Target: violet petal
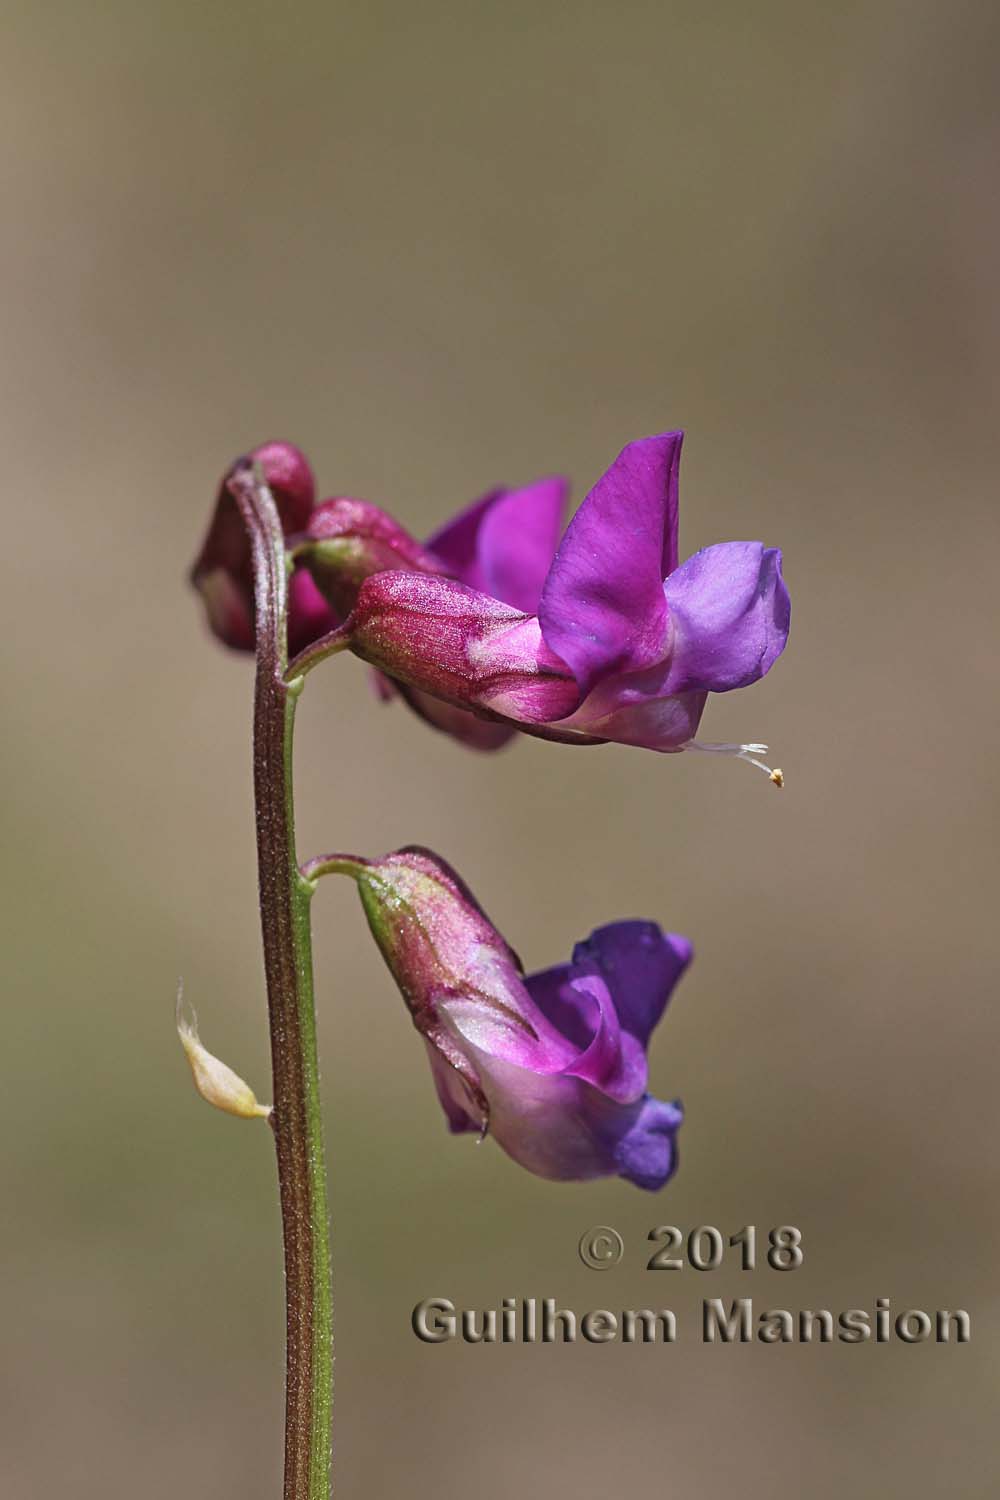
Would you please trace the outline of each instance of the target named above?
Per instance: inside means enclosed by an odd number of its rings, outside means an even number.
[[[675,432],[630,443],[591,491],[569,525],[544,586],[539,612],[543,636],[550,648],[570,666],[584,694],[605,674],[639,670],[664,658],[669,622],[662,581],[676,554],[678,472],[682,434]]]
[[[781,574],[781,552],[754,542],[725,542],[703,549],[684,562],[666,581],[664,587],[672,624],[670,668],[663,691],[670,695],[691,690],[723,692],[745,686],[764,676],[785,647],[789,630],[790,600]]]

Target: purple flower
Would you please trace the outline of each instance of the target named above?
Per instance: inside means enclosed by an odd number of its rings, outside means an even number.
[[[559,480],[488,497],[432,538],[427,547],[444,568],[372,570],[358,588],[350,614],[332,647],[347,647],[391,678],[410,703],[426,715],[429,701],[498,726],[576,743],[614,741],[667,752],[693,748],[735,754],[759,764],[764,745],[699,745],[695,737],[708,694],[743,687],[763,677],[786,646],[791,606],[781,574],[781,553],[754,541],[710,545],[678,566],[678,474],[682,434],[674,432],[629,443],[584,501],[556,547],[564,491]]]
[[[406,848],[376,860],[331,855],[306,867],[306,874],[345,873],[356,879],[371,929],[427,1047],[434,1082],[451,1131],[490,1133],[513,1159],[540,1176],[564,1181],[617,1174],[647,1189],[663,1187],[678,1165],[675,1138],[683,1117],[680,1104],[663,1102],[647,1093],[646,1045],[693,953],[688,941],[647,921],[623,921],[600,928],[575,948],[571,962],[525,977],[516,955],[489,921],[457,873],[427,849]]]
[[[250,540],[226,481],[233,465],[219,485],[213,517],[200,552],[191,571],[191,581],[202,596],[210,627],[215,635],[232,649],[249,652],[254,650],[254,594]],[[301,451],[290,443],[268,442],[252,450],[250,457],[259,463],[274,498],[286,536],[303,530],[308,523],[315,497],[315,483],[309,463]],[[293,656],[340,623],[305,568],[298,568],[290,578],[288,601],[288,645]]]

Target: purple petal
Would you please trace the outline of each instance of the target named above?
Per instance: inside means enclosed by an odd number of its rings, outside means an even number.
[[[593,998],[586,988],[577,988],[573,982],[573,975],[570,964],[564,963],[526,976],[524,982],[534,1002],[546,1018],[579,1052],[583,1052],[590,1044],[594,1036],[598,1011]]]
[[[192,575],[192,581],[202,598],[210,628],[217,638],[232,649],[253,652],[255,644],[254,609],[252,582],[243,577],[236,576],[225,567],[206,569]]]
[[[531,486],[503,494],[485,511],[478,538],[478,556],[484,591],[533,616],[538,610],[544,584],[559,541],[568,488],[563,478],[544,478]]]
[[[644,1050],[634,1037],[623,1036],[619,1014],[607,985],[593,967],[586,973],[578,974],[568,966],[559,966],[525,978],[526,988],[541,1012],[563,1037],[573,1044],[577,1054],[569,1061],[560,1060],[560,1072],[587,1081],[618,1102],[631,1103],[645,1091],[648,1074]]]
[[[499,488],[489,492],[436,530],[427,540],[426,545],[445,565],[449,572],[460,581],[475,586],[473,576],[478,570],[477,546],[479,531],[486,513],[495,502],[506,493]]]
[[[539,612],[544,640],[570,667],[584,693],[607,673],[635,671],[663,659],[669,626],[662,581],[676,559],[678,476],[682,434],[674,432],[629,443],[584,501],[563,538],[543,590]]]
[[[626,677],[615,677],[601,684],[560,727],[572,728],[601,740],[638,746],[662,752],[680,751],[695,735],[707,700],[707,692],[691,692],[665,697],[668,668],[661,665]]]
[[[457,1071],[448,1064],[431,1042],[425,1041],[433,1079],[438,1098],[444,1111],[450,1132],[454,1134],[478,1131],[481,1125],[474,1117],[474,1107]]]
[[[669,695],[696,689],[723,692],[750,684],[765,675],[785,647],[789,630],[790,600],[781,575],[781,552],[756,542],[728,542],[709,547],[693,555],[667,578],[664,588],[672,627],[670,668],[662,690]]]
[[[509,491],[495,490],[436,533],[427,544],[459,581],[529,614],[536,614],[544,582],[558,544],[567,494],[566,481],[557,477],[547,477],[525,488]]]
[[[485,1002],[477,992],[438,995],[435,1002],[439,1013],[462,1046],[475,1048],[479,1062],[488,1057],[491,1063],[501,1061],[534,1076],[563,1075],[579,1060],[580,1052],[548,1022],[523,988],[519,994],[508,996],[509,1011]]]
[[[576,974],[598,973],[607,986],[622,1028],[645,1046],[653,1029],[662,1017],[674,987],[692,959],[693,949],[688,939],[673,933],[664,934],[658,925],[652,921],[632,920],[609,924],[598,929],[574,948],[571,971]]]
[[[512,725],[480,716],[401,683],[395,683],[380,673],[373,673],[377,680],[377,692],[384,702],[398,695],[416,715],[433,728],[445,733],[467,747],[478,751],[489,752],[503,748],[518,732]]]
[[[597,1087],[565,1073],[540,1073],[520,1066],[495,1053],[472,1048],[472,1059],[490,1104],[489,1133],[514,1160],[536,1174],[554,1180],[588,1180],[616,1173],[650,1191],[663,1185],[676,1168],[675,1134],[683,1119],[680,1108],[645,1095],[630,1103],[618,1103]]]
[[[663,1187],[677,1169],[678,1159],[675,1135],[683,1121],[683,1110],[679,1101],[666,1102],[647,1095],[636,1118],[625,1131],[619,1133],[612,1147],[618,1174],[647,1191],[655,1191]]]
[[[371,668],[369,678],[372,689],[380,702],[388,703],[394,700],[398,694],[398,685],[375,668]]]
[[[323,597],[310,575],[304,568],[297,568],[289,579],[287,628],[289,658],[293,657],[323,635],[335,629],[341,623],[338,617]]]
[[[593,1086],[605,1097],[623,1105],[635,1102],[646,1091],[647,1071],[643,1047],[632,1037],[623,1037],[609,991],[598,974],[570,978],[566,989],[576,989],[577,995],[564,997],[564,1004],[578,1008],[582,1046],[571,1040],[551,1021],[538,1001],[529,981],[515,997],[516,1016],[485,1003],[476,993],[440,996],[437,1005],[453,1035],[477,1051],[477,1070],[487,1069],[501,1061],[536,1077],[557,1076],[581,1081]]]

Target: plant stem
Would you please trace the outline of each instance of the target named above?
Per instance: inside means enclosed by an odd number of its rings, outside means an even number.
[[[291,664],[291,671],[285,674],[293,678],[304,676],[332,655],[350,649],[350,635],[345,626],[340,625],[326,635],[322,636],[299,652]]]
[[[328,1500],[330,1489],[330,1437],[332,1398],[332,1310],[329,1234],[312,975],[310,905],[313,886],[299,875],[295,848],[292,755],[295,707],[302,680],[285,683],[287,584],[282,528],[269,488],[248,460],[235,465],[228,483],[251,537],[255,586],[256,644],[253,756],[259,891],[272,1055],[273,1111],[284,1248],[286,1311],[286,1374],[284,1500]]]
[[[320,855],[300,865],[300,874],[305,881],[313,885],[324,875],[337,873],[344,874],[357,878],[361,871],[369,867],[372,862],[364,857],[341,853]]]

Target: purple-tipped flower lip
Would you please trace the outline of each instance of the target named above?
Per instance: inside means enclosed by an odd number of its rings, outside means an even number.
[[[518,958],[455,871],[432,852],[412,845],[375,861],[337,854],[302,867],[307,880],[325,873],[346,873],[357,881],[371,928],[427,1047],[437,1093],[452,1131],[489,1131],[510,1156],[537,1174],[562,1181],[617,1174],[648,1188],[661,1187],[676,1167],[676,1132],[683,1116],[679,1106],[654,1099],[647,1091],[646,1047],[676,982],[692,958],[690,943],[650,922],[619,922],[600,928],[576,948],[569,963],[525,976]]]

